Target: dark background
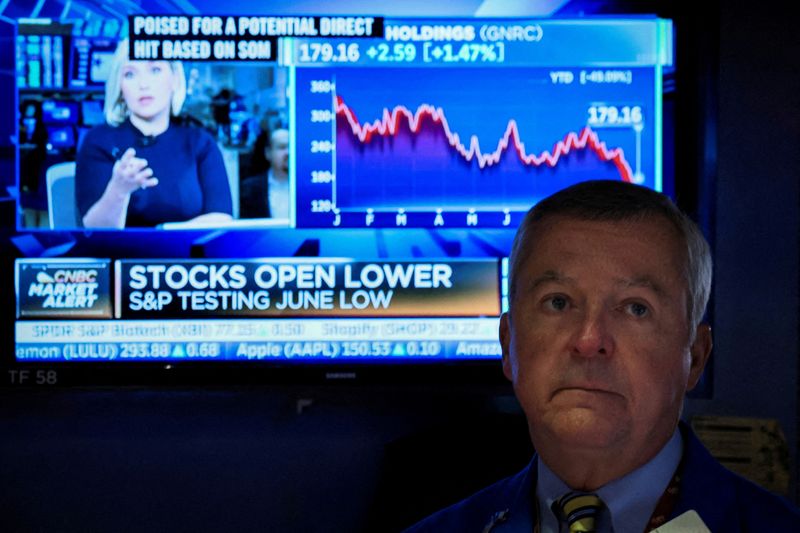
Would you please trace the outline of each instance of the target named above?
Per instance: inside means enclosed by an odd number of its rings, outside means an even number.
[[[252,387],[4,389],[0,394],[0,531],[394,531],[433,510],[523,466],[530,456],[525,424],[509,388],[502,386],[443,383],[380,385],[265,385]],[[797,72],[800,44],[794,20],[779,2],[724,2],[720,12],[687,10],[695,37],[679,42],[679,53],[699,58],[680,73],[696,101],[695,120],[686,115],[677,122],[676,149],[684,152],[676,171],[706,176],[681,194],[696,194],[707,203],[701,213],[715,252],[715,283],[711,310],[715,336],[710,398],[689,399],[684,413],[778,418],[789,441],[793,479],[791,498],[796,499],[798,375],[798,186],[800,94]],[[9,72],[1,72],[5,94]],[[0,290],[11,290],[11,282],[4,282]],[[9,115],[2,113],[5,132]],[[707,77],[712,83],[691,83]]]

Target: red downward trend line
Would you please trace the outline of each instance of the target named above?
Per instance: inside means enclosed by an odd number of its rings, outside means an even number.
[[[467,162],[477,159],[480,169],[498,163],[503,153],[512,144],[520,160],[527,165],[540,166],[544,164],[555,167],[561,157],[569,154],[572,150],[589,148],[603,161],[610,161],[614,163],[624,181],[633,182],[633,173],[621,148],[608,149],[605,144],[591,128],[585,127],[579,133],[571,132],[556,143],[551,152],[545,151],[538,155],[526,153],[524,143],[520,140],[517,122],[513,119],[509,120],[507,127],[494,152],[483,153],[480,148],[478,136],[473,135],[470,139],[468,147],[462,142],[458,134],[451,131],[443,109],[427,104],[420,105],[415,113],[400,104],[391,111],[384,109],[382,118],[370,123],[361,124],[352,110],[338,94],[336,100],[336,113],[347,120],[354,135],[363,143],[369,142],[374,133],[383,136],[396,134],[403,118],[407,121],[410,130],[414,133],[418,133],[423,119],[427,117],[441,126],[451,147],[458,151]]]

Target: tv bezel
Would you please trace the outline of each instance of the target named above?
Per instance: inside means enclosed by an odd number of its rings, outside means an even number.
[[[502,385],[506,383],[499,360],[485,361],[440,361],[404,363],[369,362],[343,364],[337,361],[302,364],[250,361],[246,362],[116,363],[21,363],[15,360],[13,344],[15,320],[10,316],[0,322],[0,335],[7,340],[1,348],[4,354],[0,364],[5,370],[6,380],[0,380],[0,386],[29,387],[63,386],[208,386],[330,383],[335,384],[384,383],[389,384],[428,383],[432,384],[451,383]],[[676,36],[675,92],[664,96],[674,107],[674,130],[683,132],[672,142],[675,177],[671,194],[679,206],[697,220],[713,244],[714,182],[716,122],[714,91],[718,61],[715,36],[718,22],[701,17],[687,8],[670,5],[646,12],[673,20]],[[4,221],[15,220],[0,227],[0,251],[5,258],[0,264],[0,274],[7,280],[14,279],[13,257],[23,257],[13,241],[31,237],[30,232],[15,230],[17,214],[15,200],[0,198],[0,215]],[[47,245],[62,246],[73,238],[67,231],[36,236]],[[16,304],[13,291],[1,291],[0,304],[6,310],[14,309]],[[710,397],[714,386],[707,376],[693,394],[700,397]],[[631,11],[641,11],[644,6],[623,5]],[[49,382],[52,371],[57,376],[55,382]]]

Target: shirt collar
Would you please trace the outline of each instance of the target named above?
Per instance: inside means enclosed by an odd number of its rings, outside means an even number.
[[[671,438],[653,459],[626,475],[607,484],[594,492],[604,501],[608,511],[603,513],[600,518],[601,531],[644,531],[647,524],[659,500],[663,494],[680,462],[683,448],[680,434],[677,428]],[[539,458],[537,462],[537,481],[536,492],[542,533],[559,531],[558,520],[551,510],[553,502],[571,489]]]
[[[270,187],[273,188],[288,189],[289,184],[288,179],[282,180],[278,180],[274,175],[273,171],[270,169],[267,174],[268,182]]]

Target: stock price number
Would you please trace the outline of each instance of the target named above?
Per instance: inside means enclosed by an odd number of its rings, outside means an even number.
[[[415,357],[436,356],[440,354],[442,349],[440,342],[434,341],[410,341],[405,343],[406,353],[409,356]]]
[[[215,358],[220,356],[221,352],[220,344],[215,342],[199,342],[197,343],[191,342],[185,344],[184,349],[185,355],[190,358]]]
[[[268,336],[273,337],[279,336],[286,337],[300,337],[305,334],[305,325],[301,323],[279,321],[270,325]]]
[[[335,83],[329,80],[311,80],[309,89],[312,94],[323,94],[330,93],[335,91]]]
[[[329,140],[311,140],[311,153],[329,153],[335,151],[335,143]]]
[[[579,73],[579,80],[582,85],[587,83],[602,84],[625,84],[630,85],[633,80],[633,73],[629,70],[594,70],[590,71],[582,70]]]
[[[455,62],[472,63],[502,63],[504,60],[504,48],[503,43],[467,43],[463,44],[456,49],[453,44],[429,45],[427,42],[424,49],[424,60],[427,62],[438,62],[451,63]]]
[[[332,121],[336,117],[333,111],[329,109],[315,109],[310,112],[310,119],[312,123],[328,123]]]
[[[381,62],[412,62],[416,57],[417,51],[416,46],[412,43],[398,43],[391,47],[390,44],[382,43],[375,46],[370,46],[366,53],[369,58]]]
[[[588,125],[601,127],[604,126],[630,126],[641,125],[643,121],[643,112],[641,106],[625,106],[603,105],[593,105],[588,108]]]
[[[164,358],[169,357],[171,353],[169,343],[122,343],[120,346],[120,358],[137,359]]]
[[[342,356],[356,357],[361,356],[387,356],[391,354],[392,343],[384,341],[346,341],[341,344],[341,352]]]
[[[335,179],[335,175],[330,171],[311,171],[311,183],[320,184],[325,184],[332,183]]]
[[[311,201],[311,211],[315,213],[328,213],[333,211],[335,207],[332,200],[326,199],[315,199]]]
[[[479,324],[472,322],[458,323],[448,322],[444,322],[437,325],[436,333],[439,335],[457,335],[461,336],[466,335],[473,335],[479,330]]]
[[[360,51],[358,43],[340,43],[335,45],[330,43],[301,43],[298,48],[298,52],[297,61],[303,63],[314,63],[318,62],[327,63],[350,63],[357,62],[360,57]]]

